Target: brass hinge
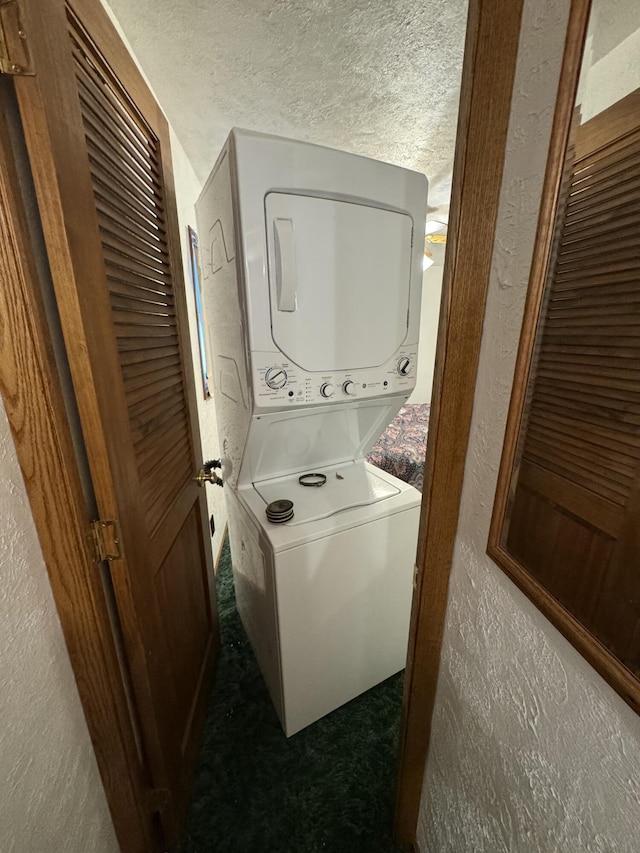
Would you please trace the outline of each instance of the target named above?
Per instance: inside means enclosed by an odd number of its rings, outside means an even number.
[[[120,535],[119,522],[116,520],[98,520],[91,522],[90,526],[91,530],[91,543],[93,547],[94,557],[96,562],[119,560],[123,558]]]
[[[0,73],[16,75],[35,75],[29,50],[27,35],[23,25],[20,4],[20,0],[0,0]]]

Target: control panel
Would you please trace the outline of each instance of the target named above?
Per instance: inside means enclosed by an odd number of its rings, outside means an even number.
[[[343,402],[404,392],[410,392],[414,386],[417,357],[417,347],[399,350],[388,363],[378,368],[324,373],[310,373],[285,360],[280,360],[272,353],[252,353],[252,361],[255,404],[257,408],[281,408]]]

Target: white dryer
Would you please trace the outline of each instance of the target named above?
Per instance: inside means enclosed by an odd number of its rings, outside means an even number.
[[[366,463],[363,457],[406,400],[415,384],[427,182],[423,174],[317,146],[236,129],[232,132],[197,203],[203,293],[228,510],[231,549],[238,608],[287,737],[403,668],[405,662],[420,502],[417,490]]]

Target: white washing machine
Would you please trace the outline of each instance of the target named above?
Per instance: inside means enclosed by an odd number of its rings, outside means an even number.
[[[231,549],[238,609],[287,737],[404,668],[421,495],[414,488],[366,463],[363,457],[412,392],[415,385],[427,182],[423,175],[361,157],[298,142],[236,129],[232,132],[197,203],[203,293],[228,510]]]

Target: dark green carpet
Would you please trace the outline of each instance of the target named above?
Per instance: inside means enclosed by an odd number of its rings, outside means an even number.
[[[229,551],[226,544],[218,575],[217,590],[222,639],[222,652],[208,713],[203,744],[180,853],[388,853],[402,849],[394,845],[391,833],[392,800],[402,689],[402,674],[394,677],[287,740],[282,732],[263,680],[236,611]]]

